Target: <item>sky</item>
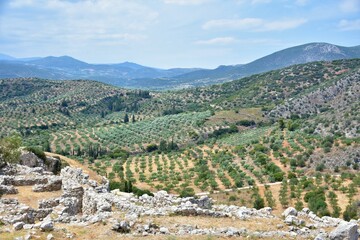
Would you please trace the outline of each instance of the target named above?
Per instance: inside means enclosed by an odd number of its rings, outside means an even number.
[[[91,63],[118,63],[128,61],[147,66],[162,68],[189,67],[214,68],[220,65],[230,65],[247,63],[282,49],[311,42],[326,42],[343,46],[353,46],[360,45],[360,0],[0,0],[0,53],[7,54],[16,57],[38,57],[67,55]]]

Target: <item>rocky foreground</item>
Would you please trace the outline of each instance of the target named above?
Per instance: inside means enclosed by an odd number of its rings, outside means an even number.
[[[146,236],[151,238],[172,235],[180,238],[185,237],[197,238],[201,236],[228,237],[283,239],[325,239],[338,240],[342,239],[355,240],[359,238],[358,227],[360,220],[348,222],[341,219],[329,217],[319,217],[305,207],[302,211],[297,211],[291,207],[285,210],[281,216],[274,215],[271,208],[264,208],[259,210],[231,205],[217,205],[209,198],[205,196],[198,199],[192,197],[180,198],[161,190],[152,196],[144,195],[138,198],[132,194],[115,191],[109,191],[109,181],[104,177],[101,183],[90,179],[82,170],[69,167],[63,168],[58,176],[43,166],[10,165],[2,169],[0,173],[0,190],[7,195],[0,199],[0,239],[13,239],[15,235],[17,239],[38,239],[45,235],[47,239],[61,239],[65,238],[84,239],[91,238],[86,234],[81,237],[74,229],[99,229],[101,239],[112,238]],[[18,186],[32,186],[32,192],[45,192],[57,191],[61,192],[58,197],[39,200],[37,208],[33,208],[17,200]],[[173,224],[166,219],[195,219]],[[207,227],[200,227],[205,224],[196,223],[197,220],[208,221]],[[259,223],[264,223],[265,227],[250,227]],[[217,224],[211,225],[214,219],[219,220]]]

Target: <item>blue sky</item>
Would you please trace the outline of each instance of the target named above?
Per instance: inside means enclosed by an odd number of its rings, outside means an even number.
[[[17,57],[50,56],[69,55],[81,60],[92,63],[116,63],[129,61],[148,66],[164,68],[179,67],[198,67],[213,68],[219,65],[226,65],[246,63],[281,49],[310,42],[327,42],[344,46],[360,45],[360,0],[10,0],[0,0],[0,52]]]

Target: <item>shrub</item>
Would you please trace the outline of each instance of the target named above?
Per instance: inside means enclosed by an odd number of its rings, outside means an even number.
[[[182,189],[180,193],[180,197],[193,197],[195,194],[195,192],[193,188],[187,187],[183,189]]]
[[[232,195],[229,197],[229,201],[236,201],[237,199],[238,198],[234,195]]]
[[[26,147],[25,149],[30,152],[34,153],[36,156],[45,161],[46,161],[46,156],[44,152],[44,151],[41,150],[41,149],[34,147]]]
[[[349,221],[352,219],[357,219],[359,218],[358,207],[359,203],[360,205],[360,201],[357,201],[353,203],[348,205],[345,210],[343,214],[343,216],[344,220]]]
[[[254,201],[254,205],[253,206],[254,208],[260,210],[258,209],[264,208],[264,199],[259,196],[257,196]]]
[[[157,150],[158,148],[159,147],[155,144],[150,144],[146,146],[146,151],[148,152],[152,152]]]
[[[0,140],[0,169],[1,167],[1,166],[7,163],[15,163],[19,162],[19,158],[20,154],[19,148],[21,144],[21,140],[22,141],[20,137],[16,135],[14,135],[1,139]]]

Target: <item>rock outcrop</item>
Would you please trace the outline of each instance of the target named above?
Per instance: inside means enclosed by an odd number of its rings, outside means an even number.
[[[0,186],[12,187],[22,185],[33,185],[33,191],[45,191],[62,190],[60,197],[39,200],[38,209],[34,209],[14,199],[0,199],[0,221],[7,225],[13,225],[12,229],[38,229],[42,231],[51,231],[56,229],[56,223],[64,223],[89,225],[98,222],[113,223],[108,227],[118,234],[131,234],[140,236],[157,235],[210,235],[226,237],[239,237],[272,238],[276,239],[287,238],[340,239],[357,239],[357,223],[353,222],[349,223],[337,218],[327,217],[319,217],[305,207],[302,211],[297,211],[291,207],[285,210],[280,218],[272,214],[272,209],[268,207],[257,210],[256,209],[231,205],[216,205],[212,199],[206,196],[200,198],[188,197],[183,198],[175,196],[164,191],[160,191],[151,196],[145,194],[139,197],[131,193],[124,193],[117,191],[109,192],[109,182],[105,179],[100,183],[89,179],[88,175],[83,173],[81,169],[76,169],[69,167],[64,168],[58,177],[52,174],[44,175],[44,170],[30,171],[31,167],[20,166],[15,175],[0,175]],[[271,231],[252,231],[248,229],[225,226],[221,228],[200,228],[196,226],[181,224],[177,224],[171,227],[158,225],[151,222],[142,222],[144,218],[167,216],[178,216],[200,216],[214,218],[230,218],[234,221],[283,221],[278,228]],[[323,228],[337,228],[329,234],[323,231]],[[126,216],[118,220],[119,215]]]

